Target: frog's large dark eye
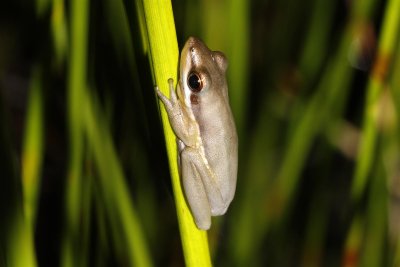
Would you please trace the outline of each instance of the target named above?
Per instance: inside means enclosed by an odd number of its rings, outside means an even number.
[[[189,74],[187,82],[189,87],[191,91],[195,92],[199,92],[201,91],[203,87],[203,83],[201,79],[200,75],[194,72],[193,72]]]

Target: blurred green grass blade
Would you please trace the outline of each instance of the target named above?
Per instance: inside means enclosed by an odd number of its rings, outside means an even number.
[[[347,267],[354,267],[359,266],[360,255],[363,242],[363,234],[365,230],[364,222],[364,218],[359,216],[355,216],[352,222],[349,230],[344,248],[342,260],[342,265],[340,266]]]
[[[326,242],[326,238],[328,223],[329,202],[328,198],[329,198],[324,190],[319,190],[321,191],[315,193],[311,206],[309,210],[306,233],[302,254],[301,266],[306,267],[317,267],[322,265],[322,261],[325,250],[324,243]]]
[[[400,243],[400,229],[399,224],[400,204],[398,200],[399,194],[399,190],[398,192],[400,178],[399,173],[400,168],[399,164],[400,160],[400,135],[399,122],[396,117],[393,96],[387,86],[384,90],[385,106],[382,112],[384,116],[382,123],[382,138],[379,139],[380,148],[379,159],[379,164],[381,164],[383,170],[378,170],[380,175],[384,178],[385,195],[384,196],[385,203],[384,210],[387,211],[387,220],[382,231],[386,232],[385,235],[384,244],[388,243],[388,249],[385,251],[390,251],[390,253],[385,253],[382,257],[389,260],[384,262],[389,262],[388,266],[400,266],[398,251],[398,247]],[[376,216],[383,211],[377,209],[374,216]],[[371,216],[371,217],[375,222],[379,219]],[[377,187],[373,183],[370,187]],[[378,252],[383,253],[379,249]]]
[[[52,38],[55,56],[55,61],[57,66],[61,66],[65,60],[67,55],[67,46],[68,40],[66,14],[64,7],[65,5],[64,0],[53,0],[52,10],[51,15],[51,26]]]
[[[84,114],[84,122],[89,147],[93,152],[94,160],[100,176],[100,186],[107,197],[106,201],[106,205],[110,205],[108,210],[113,212],[108,216],[116,215],[110,219],[115,220],[113,225],[113,229],[121,232],[120,240],[114,239],[118,242],[125,241],[127,245],[126,250],[130,260],[130,266],[144,266],[142,267],[152,266],[151,260],[139,218],[133,205],[120,162],[112,142],[112,138],[107,129],[106,124],[102,118],[94,101],[87,97]],[[121,226],[122,230],[118,230]]]
[[[333,0],[316,0],[312,11],[310,23],[308,27],[306,38],[302,51],[299,66],[301,71],[304,76],[306,87],[305,85],[306,90],[309,89],[309,84],[315,80],[316,76],[324,61],[327,55],[328,43],[331,32],[332,25],[335,12],[335,5],[337,2]]]
[[[33,267],[37,266],[34,241],[34,233],[38,200],[38,195],[43,157],[43,100],[41,78],[41,71],[39,67],[33,67],[28,102],[22,158],[22,182],[23,202],[16,205],[16,207],[22,207],[22,209],[17,208],[9,234],[9,241],[7,245],[7,249],[8,253],[6,266],[25,267]]]
[[[360,261],[360,266],[367,267],[384,266],[385,261],[384,260],[386,248],[385,250],[387,231],[387,224],[388,226],[387,217],[387,194],[386,181],[383,169],[382,162],[379,162],[372,178],[372,182],[369,195],[366,220],[367,227],[363,242],[362,254]]]
[[[43,16],[47,10],[50,6],[51,2],[51,0],[36,0],[36,14],[39,16]]]
[[[367,1],[357,1],[352,3],[354,6],[351,11],[351,16],[356,19],[360,19],[362,20],[366,18],[372,18],[373,14],[376,10],[380,2],[379,0],[369,0]]]
[[[33,230],[35,225],[41,177],[41,170],[42,166],[44,149],[43,134],[43,129],[44,125],[43,120],[43,106],[44,108],[41,81],[41,71],[37,66],[33,71],[29,96],[28,101],[29,101],[26,116],[26,123],[24,135],[24,141],[22,157],[22,180],[24,209],[25,219],[27,223],[31,225]]]
[[[229,93],[232,110],[237,128],[238,134],[241,138],[248,132],[244,130],[247,106],[247,100],[249,83],[250,63],[249,65],[250,47],[250,26],[249,28],[250,20],[250,1],[244,0],[234,0],[232,1],[228,1],[229,19],[229,32],[226,41],[227,52],[229,63],[227,73],[229,81]]]
[[[389,83],[389,89],[392,95],[396,113],[395,116],[396,127],[398,128],[398,131],[400,131],[400,121],[399,123],[400,115],[400,74],[399,76],[400,70],[400,36],[399,36],[396,47],[394,57],[393,69],[391,71]],[[399,142],[400,140],[400,135],[399,137]]]
[[[35,252],[34,241],[34,229],[31,224],[27,223],[24,217],[22,210],[17,210],[15,220],[9,232],[9,241],[7,245],[7,249],[9,252],[7,259],[8,264],[5,266],[20,267],[36,267],[37,265]]]
[[[82,182],[81,213],[81,225],[82,223],[80,234],[80,243],[81,249],[80,266],[89,266],[90,250],[91,245],[90,243],[91,239],[90,235],[92,231],[91,229],[92,201],[92,197],[93,175],[90,167],[86,167],[84,171]],[[91,158],[90,156],[86,155],[85,162],[90,162]]]
[[[71,23],[70,42],[70,60],[68,63],[68,107],[67,113],[68,119],[69,141],[69,164],[66,185],[66,217],[64,238],[63,242],[61,260],[61,266],[66,267],[74,267],[81,266],[83,257],[81,249],[81,242],[79,233],[80,229],[81,216],[82,174],[83,148],[82,109],[84,105],[84,90],[86,89],[87,59],[87,42],[89,15],[89,0],[71,0],[71,12],[70,19]]]
[[[129,29],[129,23],[123,2],[124,1],[118,0],[108,0],[103,3],[106,12],[106,16],[114,19],[106,21],[108,27],[117,53],[118,59],[122,61],[124,59],[128,56],[128,61],[131,65],[133,61],[134,63],[133,47],[131,35]]]
[[[229,7],[226,1],[199,1],[201,13],[202,14],[194,19],[201,20],[200,27],[203,38],[208,47],[214,50],[220,49],[221,50],[225,50],[230,46],[226,42],[229,32],[225,29],[229,29],[229,12],[226,10],[230,11]],[[198,7],[196,1],[189,1],[190,9],[185,12],[190,12]],[[187,17],[188,20],[194,20],[190,17]],[[194,31],[199,31],[199,29],[195,28]],[[222,28],[225,31],[221,31]]]
[[[148,39],[149,41],[146,25],[146,21],[145,17],[143,4],[143,0],[136,0],[135,2],[135,6],[137,11],[136,16],[137,14],[137,22],[139,26],[140,36],[142,36],[141,40],[142,44],[141,47],[144,55],[147,55],[149,52],[149,46]]]
[[[400,0],[391,0],[387,3],[378,50],[372,72],[369,79],[367,90],[367,96],[365,104],[364,119],[362,129],[362,134],[360,143],[358,153],[352,188],[352,198],[357,201],[361,196],[364,191],[368,176],[370,173],[371,166],[374,160],[374,152],[376,144],[376,140],[378,133],[378,114],[380,109],[379,100],[384,87],[386,83],[387,75],[391,65],[392,56],[395,54],[395,47],[397,38],[400,31]]]
[[[153,74],[155,78],[155,83],[165,95],[169,96],[168,83],[168,79],[173,78],[176,85],[177,80],[178,60],[179,54],[175,30],[174,19],[172,9],[171,2],[167,0],[158,1],[154,0],[143,0],[143,7],[149,41],[151,66],[153,66]],[[202,231],[198,230],[195,224],[182,192],[177,163],[177,150],[175,136],[170,126],[166,112],[161,104],[161,116],[164,130],[172,182],[178,219],[183,247],[185,260],[187,266],[211,266],[211,262],[209,252],[206,231]],[[145,90],[152,90],[150,88]]]
[[[99,184],[94,184],[93,195],[94,199],[93,203],[94,201],[95,218],[98,229],[97,234],[98,232],[98,241],[94,246],[94,266],[105,266],[110,253],[112,251],[108,236],[106,217],[106,205],[104,205],[100,188]],[[115,242],[116,245],[113,248],[118,251],[115,247],[122,246],[124,245],[120,242]],[[111,229],[115,229],[112,226]]]

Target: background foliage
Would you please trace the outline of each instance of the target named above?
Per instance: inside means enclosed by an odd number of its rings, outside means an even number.
[[[213,219],[213,226],[207,234],[211,261],[217,266],[400,266],[400,143],[399,121],[400,109],[400,0],[359,0],[345,1],[321,0],[247,1],[243,0],[203,1],[172,1],[178,45],[181,49],[188,36],[199,36],[211,49],[224,51],[229,60],[228,76],[230,97],[239,135],[239,171],[236,197],[226,215]],[[0,266],[177,266],[190,265],[181,243],[182,231],[178,224],[158,106],[154,92],[155,78],[153,62],[148,58],[155,52],[151,45],[145,8],[152,1],[104,0],[100,1],[78,0],[5,0],[0,6]]]

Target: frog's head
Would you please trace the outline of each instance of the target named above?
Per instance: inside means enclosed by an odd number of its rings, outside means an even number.
[[[223,53],[218,51],[212,51],[200,40],[193,37],[189,37],[181,53],[180,74],[180,93],[178,90],[179,97],[185,101],[185,105],[189,107],[200,103],[203,99],[216,97],[218,95],[224,94],[223,89],[226,88],[226,81],[225,74],[228,64],[227,60]]]

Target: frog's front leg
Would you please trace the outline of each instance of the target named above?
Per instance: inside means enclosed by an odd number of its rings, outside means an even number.
[[[182,104],[177,97],[173,84],[173,80],[171,77],[168,81],[169,85],[170,95],[169,99],[160,91],[158,87],[156,87],[156,92],[160,99],[163,103],[167,112],[170,123],[173,130],[176,136],[187,146],[195,146],[197,141],[195,137],[194,131],[195,131],[194,123],[190,121],[182,106]]]
[[[169,120],[174,131],[179,137],[181,137],[185,135],[184,130],[185,125],[183,113],[182,108],[179,101],[178,101],[173,85],[173,80],[169,79],[170,98],[166,97],[159,89],[160,88],[156,87],[156,92],[160,99],[163,103],[168,115],[169,119]]]
[[[180,162],[182,177],[182,182],[186,197],[198,228],[205,230],[209,230],[211,223],[211,215],[216,215],[224,213],[227,207],[226,203],[223,199],[214,175],[208,166],[206,162],[197,149],[189,147],[185,147],[182,151],[180,157]]]

